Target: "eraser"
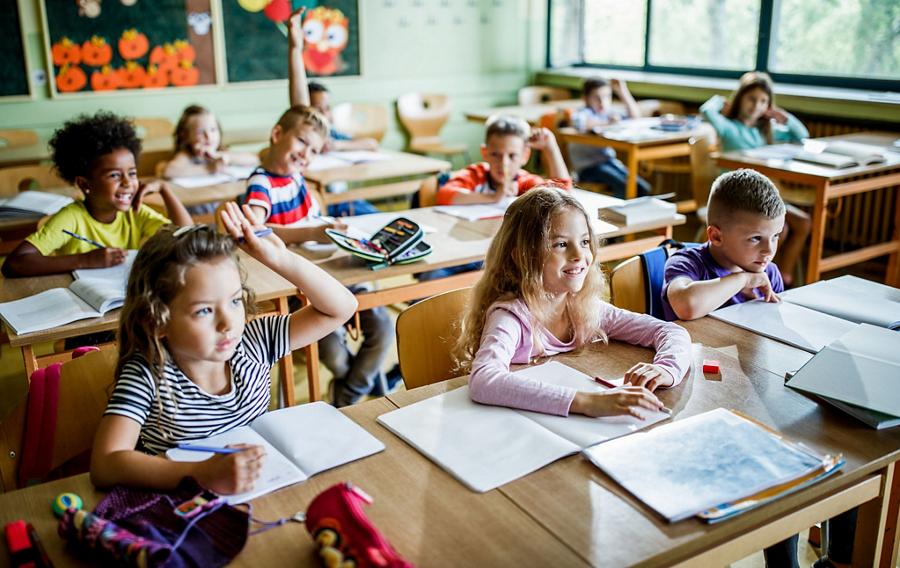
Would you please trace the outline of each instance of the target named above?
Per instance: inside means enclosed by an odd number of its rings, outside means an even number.
[[[66,492],[58,495],[54,500],[51,506],[52,511],[56,517],[61,518],[67,509],[72,508],[79,510],[83,507],[83,501],[78,495],[70,492]]]
[[[715,360],[703,360],[703,372],[706,373],[716,374],[720,373],[720,365],[719,361]]]

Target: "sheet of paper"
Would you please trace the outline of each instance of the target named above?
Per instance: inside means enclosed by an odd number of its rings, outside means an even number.
[[[227,173],[216,173],[212,174],[178,177],[171,178],[171,182],[181,187],[191,189],[201,187],[206,187],[228,182],[233,181],[235,178]]]
[[[54,288],[32,296],[17,300],[0,304],[0,316],[18,335],[52,328],[79,320],[102,315],[68,288]]]
[[[72,274],[75,279],[89,279],[106,281],[120,283],[124,291],[132,267],[138,251],[129,249],[126,253],[126,258],[124,262],[118,265],[105,268],[81,269],[74,270]]]
[[[329,152],[324,155],[339,159],[352,164],[358,163],[362,163],[391,160],[391,156],[381,152],[360,150],[358,151],[337,151]]]
[[[368,238],[395,219],[403,215],[397,212],[383,212],[357,216],[335,218],[336,222],[347,224],[350,229],[346,233],[353,238]],[[436,229],[430,226],[419,224],[425,234],[435,233]]]
[[[788,386],[900,418],[900,333],[885,328],[862,324],[829,345],[809,361],[787,382]]]
[[[352,163],[329,154],[319,154],[313,158],[307,167],[307,171],[318,171],[343,167],[348,167]]]
[[[578,446],[556,435],[524,416],[505,408],[477,404],[469,398],[468,386],[464,386],[444,394],[389,412],[378,417],[379,422],[474,491],[485,492],[526,475],[580,449]]]
[[[83,300],[95,310],[101,314],[105,314],[109,310],[120,307],[123,305],[126,292],[122,282],[118,282],[106,280],[80,279],[73,282],[68,289]]]
[[[254,421],[251,426],[285,456],[299,467],[308,476],[351,462],[384,450],[384,445],[364,429],[331,405],[320,401],[266,413]]]
[[[585,450],[585,456],[637,498],[673,523],[718,505],[754,494],[766,488],[801,477],[822,466],[822,458],[785,443],[774,434],[722,408],[661,426],[647,433],[640,433],[604,443]]]
[[[440,213],[459,218],[468,221],[475,221],[485,219],[502,218],[512,198],[495,204],[448,205],[439,206],[435,206],[434,210]]]
[[[830,280],[822,281],[786,291],[782,296],[786,301],[857,323],[868,323],[873,325],[895,329],[900,326],[900,290],[878,283],[851,276],[843,276]]]
[[[198,445],[218,447],[242,443],[264,446],[266,454],[260,475],[254,485],[253,489],[247,492],[233,495],[225,496],[225,500],[230,504],[248,502],[254,498],[293,484],[307,480],[307,476],[255,431],[248,426],[236,428],[224,433],[193,442]],[[202,461],[214,457],[212,453],[171,449],[166,452],[167,457],[173,461],[190,462]]]
[[[736,326],[788,344],[812,353],[816,353],[833,341],[854,328],[857,324],[787,302],[771,303],[758,300],[729,306],[713,311],[710,316]]]
[[[642,429],[669,418],[669,415],[662,412],[647,411],[644,419],[626,416],[592,418],[573,414],[565,417],[521,410],[516,410],[518,412],[551,431],[583,448]],[[589,376],[560,362],[552,361],[545,364],[530,367],[517,371],[516,375],[547,383],[565,386],[584,392],[601,392],[610,389],[597,383]]]
[[[31,190],[27,190],[19,193],[13,197],[9,198],[3,205],[3,207],[25,211],[29,211],[46,215],[50,215],[54,214],[67,205],[73,202],[72,198],[67,196],[54,193]]]

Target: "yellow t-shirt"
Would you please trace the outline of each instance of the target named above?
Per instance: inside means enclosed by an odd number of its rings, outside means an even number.
[[[86,208],[83,201],[76,201],[62,209],[50,218],[42,228],[24,239],[37,248],[43,256],[79,254],[95,250],[95,246],[66,234],[64,229],[107,246],[128,249],[138,249],[142,243],[164,225],[170,223],[169,219],[147,206],[142,204],[138,211],[118,212],[113,223],[105,224],[93,218]]]

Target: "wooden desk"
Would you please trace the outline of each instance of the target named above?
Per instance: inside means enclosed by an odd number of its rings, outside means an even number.
[[[247,180],[236,180],[207,186],[187,188],[178,185],[171,181],[167,181],[175,195],[185,207],[210,203],[233,200],[245,193],[247,184]],[[164,214],[166,210],[164,202],[159,194],[152,194],[143,202]]]
[[[538,124],[544,115],[562,110],[575,110],[585,105],[581,98],[562,100],[530,105],[513,105],[478,109],[465,112],[465,116],[467,120],[478,123],[484,123],[489,117],[494,115],[513,116],[524,120],[533,126]]]
[[[359,199],[375,199],[400,195],[407,195],[418,190],[422,180],[418,179],[399,181],[386,181],[398,178],[422,177],[436,174],[451,169],[451,164],[447,161],[409,153],[382,149],[378,152],[391,156],[389,160],[367,162],[341,167],[307,170],[304,174],[306,180],[320,193],[323,203],[329,204],[353,201]],[[326,185],[337,182],[357,183],[386,182],[357,188],[340,193],[329,193],[325,191]]]
[[[808,283],[819,280],[822,273],[885,255],[890,256],[884,283],[893,286],[900,286],[900,199],[895,199],[894,228],[892,239],[855,250],[825,257],[823,251],[825,227],[829,202],[852,195],[870,192],[880,189],[893,188],[895,195],[900,182],[900,153],[887,153],[888,159],[885,163],[853,168],[838,169],[792,160],[767,160],[748,157],[740,152],[727,152],[716,159],[719,166],[730,169],[751,168],[764,174],[776,181],[797,183],[812,187],[816,191],[812,217],[812,230],[806,276]],[[890,147],[897,134],[879,133],[863,133],[824,138],[820,140],[846,140]]]
[[[57,353],[38,357],[34,351],[34,345],[105,331],[113,331],[118,329],[120,310],[116,309],[96,318],[81,320],[56,328],[19,335],[7,329],[10,346],[20,348],[24,360],[26,376],[30,377],[35,369],[71,359],[71,352]],[[295,286],[240,250],[238,255],[247,275],[247,285],[256,292],[257,301],[271,301],[275,309],[269,313],[289,314],[287,299],[298,292]],[[50,276],[8,279],[0,276],[0,302],[12,301],[36,294],[52,288],[67,287],[73,280],[69,273]],[[280,361],[282,386],[281,391],[285,401],[294,401],[293,368],[290,354]]]
[[[745,359],[737,360],[716,349],[697,344],[694,350],[694,369],[676,389],[658,391],[660,397],[674,412],[675,421],[719,407],[735,408],[824,453],[842,452],[847,463],[838,474],[802,491],[719,524],[708,525],[694,518],[670,525],[579,455],[565,459],[497,489],[560,539],[566,542],[585,561],[596,566],[721,566],[737,560],[848,509],[861,504],[855,551],[858,566],[893,566],[896,559],[896,543],[891,528],[897,525],[896,461],[900,458],[900,429],[876,431],[838,411],[783,386],[783,378]],[[569,354],[553,358],[588,373],[620,377],[634,362],[650,360],[652,351],[615,342],[609,346],[591,346],[578,355]],[[739,354],[754,353],[753,361],[783,366],[780,356],[794,349],[735,327],[708,332],[720,342],[737,345]],[[400,407],[465,384],[464,378],[387,396]],[[720,377],[706,377],[700,372],[703,358],[717,358],[723,367]],[[693,332],[708,322],[708,317],[688,326]]]
[[[690,152],[689,138],[700,132],[699,128],[675,132],[667,132],[659,130],[652,130],[652,126],[659,124],[659,118],[641,118],[618,122],[605,127],[596,133],[581,133],[570,127],[559,128],[559,137],[567,144],[577,143],[586,145],[613,148],[624,163],[628,172],[625,194],[627,199],[637,198],[637,176],[638,164],[642,161],[650,161],[668,158],[688,156]],[[623,139],[618,137],[616,133],[622,133],[624,129],[633,130],[636,134],[633,139]]]

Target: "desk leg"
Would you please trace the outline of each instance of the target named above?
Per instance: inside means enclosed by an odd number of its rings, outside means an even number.
[[[816,187],[816,198],[813,210],[811,235],[809,256],[807,268],[806,281],[807,284],[815,282],[820,279],[820,264],[822,257],[824,245],[824,237],[827,207],[826,196],[828,185],[827,181]]]
[[[295,405],[294,379],[292,355],[290,352],[279,361],[279,368],[280,372],[282,401],[285,407],[289,407]],[[283,315],[289,314],[288,297],[281,297],[275,300],[276,309],[278,314]]]
[[[321,400],[321,390],[319,372],[319,355],[317,342],[314,342],[304,348],[306,359],[306,363],[308,387],[309,401],[313,402]],[[309,303],[306,297],[301,294],[298,296],[303,306],[305,306]]]
[[[23,345],[21,348],[22,355],[24,363],[26,375],[26,378],[29,382],[31,376],[38,367],[38,363],[34,354],[33,345]]]
[[[627,176],[625,191],[625,199],[633,199],[637,197],[638,157],[636,149],[630,149],[627,154],[626,158]]]
[[[892,568],[898,565],[898,554],[900,554],[900,462],[893,463],[893,480],[891,484],[891,489],[888,499],[887,521],[882,542],[882,551],[879,566],[886,568]]]
[[[888,568],[894,565],[882,563],[886,555],[890,558],[894,555],[893,546],[893,535],[889,534],[889,528],[892,523],[889,514],[892,508],[891,497],[896,490],[894,487],[896,463],[891,463],[882,471],[881,491],[879,497],[862,504],[859,508],[853,552],[852,567],[877,566]],[[896,511],[894,511],[894,522],[896,522]]]
[[[900,192],[894,196],[895,200],[894,228],[892,240],[895,246],[895,252],[890,255],[885,280],[886,284],[893,287],[900,287]]]

